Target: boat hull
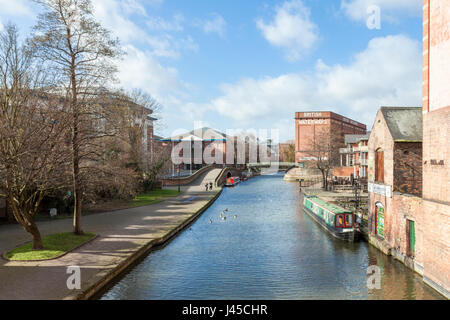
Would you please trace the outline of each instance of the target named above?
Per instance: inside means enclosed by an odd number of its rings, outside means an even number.
[[[329,225],[322,219],[313,212],[307,208],[303,206],[303,208],[304,212],[310,216],[317,223],[324,229],[327,231],[336,238],[337,238],[344,241],[353,242],[356,240],[356,233],[354,229],[351,230],[333,227]]]

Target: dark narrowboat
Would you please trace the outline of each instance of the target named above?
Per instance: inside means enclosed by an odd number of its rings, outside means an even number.
[[[357,237],[353,212],[329,203],[315,196],[304,196],[304,201],[303,205],[304,211],[325,229],[335,237],[342,240],[349,241],[355,241]]]

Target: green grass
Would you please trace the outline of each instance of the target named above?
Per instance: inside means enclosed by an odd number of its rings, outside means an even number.
[[[71,232],[69,233],[60,233],[47,236],[42,239],[44,250],[33,250],[31,242],[21,246],[7,253],[5,257],[11,260],[18,261],[32,260],[33,261],[45,260],[55,258],[77,247],[96,236],[91,233],[86,233],[82,236],[78,236]]]
[[[131,203],[132,208],[133,207],[137,207],[149,205],[159,201],[163,200],[168,197],[174,197],[180,194],[177,190],[170,190],[156,189],[158,190],[154,190],[147,193],[138,195]]]

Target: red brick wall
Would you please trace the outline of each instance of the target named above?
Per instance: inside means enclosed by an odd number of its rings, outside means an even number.
[[[430,280],[448,292],[450,291],[450,238],[449,234],[450,228],[450,206],[447,204],[430,201],[423,199],[423,205],[424,251],[423,259],[424,263],[424,276],[426,281]]]
[[[416,262],[421,266],[423,266],[423,219],[422,199],[418,197],[407,195],[401,195],[394,192],[392,202],[392,208],[393,214],[391,222],[394,224],[390,230],[389,240],[391,244],[396,251],[402,255],[405,256],[409,255],[409,249],[408,220],[415,221],[415,236],[416,240],[414,257]]]
[[[333,169],[333,176],[340,177],[350,177],[352,173],[353,175],[354,173],[354,167],[338,167]]]
[[[367,129],[365,125],[332,112],[297,112],[295,117],[296,139],[296,161],[300,162],[302,158],[312,156],[305,151],[311,150],[311,141],[313,141],[316,135],[321,132],[327,132],[330,136],[337,133],[340,138],[340,145],[336,145],[336,152],[337,154],[340,147],[344,147],[344,134],[365,134]]]
[[[449,148],[450,130],[450,54],[450,0],[423,0],[423,15],[424,24],[423,33],[423,170],[423,193],[424,237],[424,280],[449,297],[450,285],[450,166],[450,152]]]
[[[420,197],[422,194],[422,143],[395,143],[394,148],[394,184],[393,189],[398,192],[412,194]]]
[[[150,152],[152,151],[152,144],[154,144],[153,138],[154,136],[154,129],[153,125],[148,125],[147,128],[147,151]]]
[[[369,193],[369,232],[372,237],[376,237],[375,209],[377,203],[381,203],[385,209],[385,233],[384,242],[394,251],[390,252],[405,263],[405,257],[408,257],[418,265],[419,271],[422,270],[424,262],[424,234],[425,230],[423,222],[423,218],[422,199],[411,195],[405,195],[397,193],[393,193],[392,198],[387,197],[377,194]],[[412,257],[408,251],[409,247],[408,226],[408,220],[415,221],[415,236],[416,240],[415,249],[415,253]],[[413,268],[414,264],[409,266]]]

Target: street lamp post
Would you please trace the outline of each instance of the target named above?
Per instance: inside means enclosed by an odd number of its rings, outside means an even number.
[[[178,192],[180,192],[180,168],[178,165],[177,169],[178,179]]]

